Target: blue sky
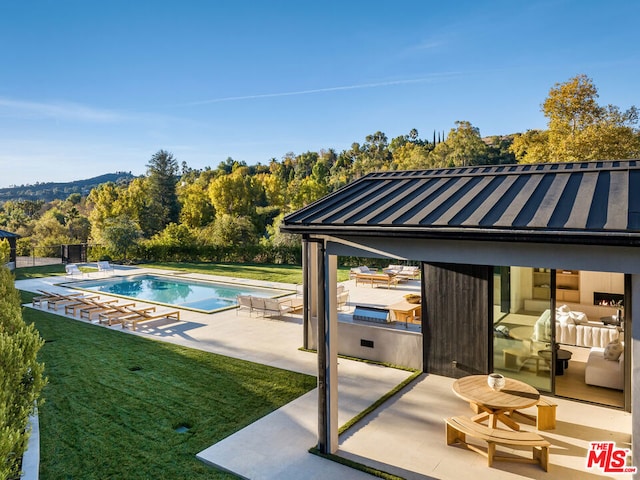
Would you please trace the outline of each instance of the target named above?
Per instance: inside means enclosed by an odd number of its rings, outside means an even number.
[[[612,104],[624,109],[639,104],[640,52],[637,36],[640,3],[634,0],[472,1],[261,1],[139,1],[0,0],[0,187],[39,182],[77,180],[117,170],[143,174],[153,153],[165,148],[193,168],[214,167],[228,157],[254,164],[282,158],[286,153],[333,148],[339,152],[380,129],[390,139],[416,128],[423,138],[431,139],[434,131],[449,131],[457,120],[468,120],[485,136],[547,127],[539,107],[552,87],[579,74],[588,74],[599,90],[601,104]]]

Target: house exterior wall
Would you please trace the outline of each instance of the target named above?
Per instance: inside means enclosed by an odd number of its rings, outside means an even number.
[[[489,373],[489,360],[492,356],[490,350],[490,313],[492,293],[492,267],[476,265],[442,264],[430,264],[424,266],[424,283],[430,287],[426,289],[423,305],[423,328],[425,339],[424,363],[426,372],[451,377],[458,378],[471,374]]]
[[[423,344],[423,336],[417,332],[411,332],[374,326],[343,322],[338,322],[338,354],[348,356],[421,370],[422,366]],[[317,349],[317,340],[315,332],[317,332],[317,317],[312,317],[311,322],[309,345],[309,349]],[[362,340],[373,342],[373,347],[362,346]]]

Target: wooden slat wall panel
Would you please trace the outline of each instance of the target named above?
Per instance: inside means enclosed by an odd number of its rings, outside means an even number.
[[[424,363],[426,372],[451,377],[458,378],[471,374],[488,373],[490,350],[490,299],[492,272],[492,267],[475,265],[425,264],[424,269],[425,286],[423,314],[423,325],[425,352]]]

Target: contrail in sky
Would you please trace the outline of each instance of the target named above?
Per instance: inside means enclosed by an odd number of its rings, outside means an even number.
[[[434,74],[428,77],[371,83],[344,86],[330,87],[298,91],[238,96],[228,97],[224,97],[213,99],[187,103],[183,106],[192,106],[226,102],[245,100],[282,97],[305,95],[330,92],[350,90],[373,88],[429,82],[441,78],[454,76],[458,74],[452,71],[448,73]]]

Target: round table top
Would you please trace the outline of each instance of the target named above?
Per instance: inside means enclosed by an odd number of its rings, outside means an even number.
[[[534,405],[538,403],[540,396],[539,392],[533,387],[523,382],[509,378],[505,378],[505,385],[503,389],[499,391],[494,390],[489,387],[487,381],[487,375],[472,375],[455,380],[452,387],[455,394],[464,400],[496,410],[499,409],[523,409]]]
[[[570,360],[572,357],[572,352],[562,349],[556,349],[556,358],[559,360]],[[552,351],[547,349],[538,351],[538,355],[547,360],[550,360],[552,356]]]
[[[514,339],[521,340],[529,339],[532,337],[534,329],[532,326],[517,326],[519,327],[514,327],[509,330],[509,336]]]

